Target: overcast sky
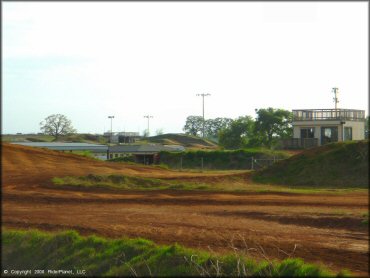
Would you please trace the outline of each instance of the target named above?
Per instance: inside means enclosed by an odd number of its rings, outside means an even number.
[[[59,113],[67,116],[79,132],[101,133],[110,129],[110,121],[106,116],[114,114],[113,131],[143,131],[148,125],[144,115],[152,115],[150,129],[152,136],[160,128],[166,133],[181,132],[188,115],[202,115],[202,99],[195,94],[210,93],[205,99],[205,118],[225,117],[234,118],[247,115],[255,117],[254,109],[270,107],[288,109],[301,109],[334,108],[332,87],[339,87],[339,108],[368,110],[368,2],[297,2],[293,3],[251,2],[81,2],[2,2],[3,38],[2,123],[3,133],[30,132],[40,132],[39,124],[47,115]]]

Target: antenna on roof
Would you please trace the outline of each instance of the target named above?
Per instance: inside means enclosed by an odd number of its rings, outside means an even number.
[[[335,104],[335,110],[337,110],[337,105],[339,102],[338,95],[339,91],[338,93],[338,88],[334,87],[333,89],[332,87],[332,92],[334,93],[334,97],[333,100]]]

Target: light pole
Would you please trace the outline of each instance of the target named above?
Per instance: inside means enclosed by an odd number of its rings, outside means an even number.
[[[204,109],[204,97],[209,96],[211,95],[209,93],[205,94],[204,93],[202,94],[197,94],[197,96],[201,96],[202,98],[203,116],[203,123],[202,136],[204,139],[205,135],[204,137],[205,133],[205,124]]]
[[[143,117],[148,119],[148,123],[147,126],[148,124],[147,131],[147,136],[149,137],[150,132],[149,129],[149,124],[150,118],[152,118],[154,117],[150,115],[146,115]]]
[[[110,143],[112,143],[112,135],[113,137],[112,128],[112,121],[114,117],[115,116],[109,116],[107,117],[111,119],[111,130],[110,135],[111,133],[110,139]]]

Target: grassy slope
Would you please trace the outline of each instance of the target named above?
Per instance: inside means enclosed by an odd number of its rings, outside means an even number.
[[[300,154],[293,156],[286,160],[281,161],[270,167],[262,170],[255,173],[253,180],[257,182],[265,183],[304,186],[322,186],[345,187],[360,187],[367,188],[369,185],[369,141],[352,141],[348,142],[335,143],[304,151]]]
[[[54,142],[54,137],[49,135],[28,134],[23,134],[21,135],[2,135],[2,141],[5,142],[28,142],[26,141],[33,142]],[[107,139],[100,135],[82,134],[73,134],[75,135],[62,136],[57,140],[60,142],[73,142],[86,143],[101,144],[105,144],[107,141]]]
[[[55,138],[53,136],[45,135],[38,135],[34,134],[26,135],[28,134],[24,134],[20,135],[2,135],[1,137],[3,142],[23,142],[27,141],[34,142],[53,142],[51,141]]]
[[[146,139],[149,142],[153,143],[168,144],[172,144],[181,145],[185,147],[190,148],[203,149],[201,148],[210,149],[216,149],[218,148],[217,144],[206,139],[201,138],[194,136],[185,135],[179,134],[162,134],[164,135],[153,136]]]
[[[159,246],[150,241],[143,239],[106,239],[94,236],[84,237],[73,231],[68,231],[60,233],[48,233],[37,231],[22,231],[3,229],[2,238],[2,269],[58,269],[73,270],[75,274],[79,270],[85,270],[88,276],[100,276],[104,275],[115,276],[217,276],[225,275],[238,276],[294,276],[334,276],[321,266],[306,264],[300,259],[288,259],[281,262],[267,262],[257,263],[250,259],[239,255],[215,256],[208,253],[184,248],[176,244],[171,246]],[[346,272],[341,272],[342,276]]]

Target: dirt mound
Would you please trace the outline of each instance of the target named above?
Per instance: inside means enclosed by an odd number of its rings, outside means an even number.
[[[217,144],[214,143],[208,140],[200,138],[195,136],[191,136],[183,134],[162,134],[164,135],[153,136],[148,138],[149,142],[165,144],[174,144],[181,145],[188,148],[203,149],[216,149],[218,148]]]
[[[227,174],[192,173],[180,172],[150,166],[140,165],[135,165],[123,163],[111,163],[69,153],[40,148],[17,145],[6,143],[2,143],[2,179],[5,184],[16,182],[26,184],[40,182],[41,183],[49,182],[51,178],[55,177],[74,176],[81,176],[91,174],[119,174],[131,176],[136,176],[164,178],[188,177],[189,176],[193,177],[214,176],[231,175]]]
[[[257,172],[254,176],[254,180],[258,182],[267,183],[291,185],[314,186],[352,187],[368,187],[369,183],[369,140],[365,141],[352,141],[348,142],[334,143],[304,151],[285,160],[279,162],[267,168]]]
[[[167,170],[157,169],[150,167],[120,164],[113,164],[77,155],[46,149],[29,147],[4,143],[2,145],[2,176],[5,183],[16,181],[21,181],[28,183],[31,181],[44,181],[53,177],[71,175],[85,175],[89,173],[98,173],[102,174],[115,172],[129,175],[144,174],[161,174]]]

